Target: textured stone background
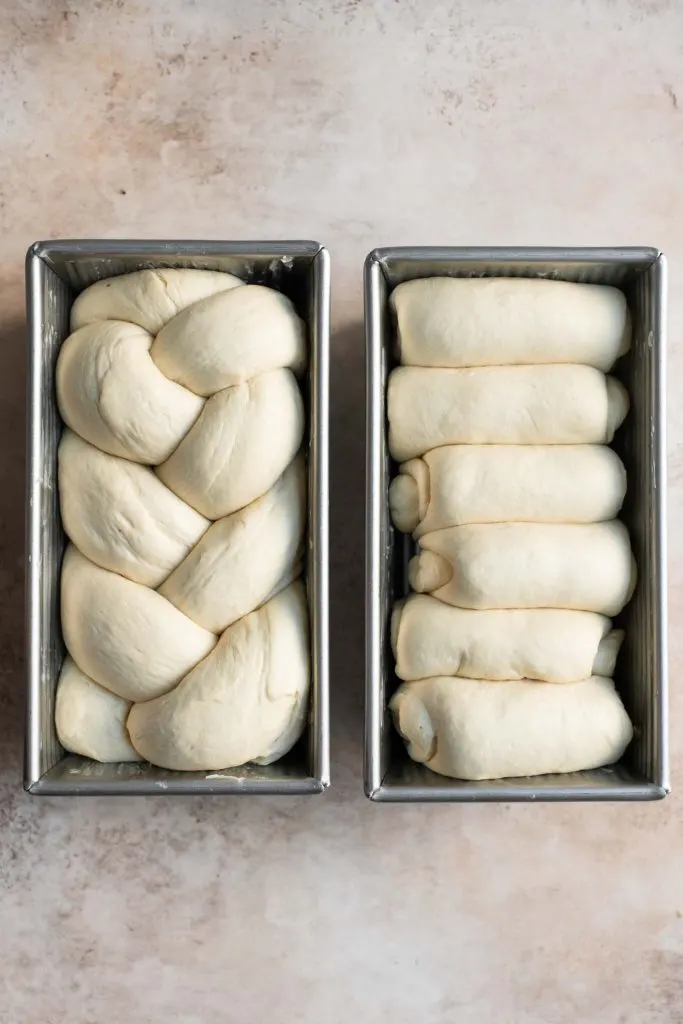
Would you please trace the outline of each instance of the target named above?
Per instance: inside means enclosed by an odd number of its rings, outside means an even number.
[[[361,266],[367,250],[380,244],[653,244],[670,259],[670,565],[673,784],[679,786],[682,575],[683,413],[676,391],[681,375],[683,216],[683,4],[674,0],[506,0],[402,0],[215,0],[140,2],[2,0],[0,39],[0,431],[0,990],[0,1024],[259,1023],[468,1024],[668,1024],[683,1021],[683,828],[678,795],[658,805],[375,807],[361,795],[363,592],[363,386]],[[330,248],[333,263],[332,552],[333,787],[322,800],[31,800],[22,793],[24,370],[23,255],[35,238],[72,237],[317,237]]]

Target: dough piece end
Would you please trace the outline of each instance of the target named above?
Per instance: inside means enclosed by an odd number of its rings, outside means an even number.
[[[389,507],[394,526],[403,533],[412,533],[419,524],[419,500],[417,484],[413,477],[405,473],[400,473],[392,482],[389,489]]]
[[[409,565],[409,579],[412,589],[419,593],[433,592],[446,585],[451,581],[453,573],[452,566],[443,556],[431,551],[423,551],[411,559]]]
[[[418,763],[426,764],[436,755],[437,739],[433,723],[425,704],[417,693],[411,692],[410,685],[404,685],[394,695],[390,703],[390,709],[393,715],[396,729],[404,740],[411,759]]]
[[[427,463],[420,457],[403,464],[398,475],[393,480],[389,489],[389,505],[393,523],[398,530],[405,533],[412,533],[417,529],[427,513],[430,497],[430,472]]]
[[[624,639],[624,631],[612,629],[600,641],[596,654],[592,669],[592,674],[598,676],[611,677],[614,671],[618,654]]]
[[[398,644],[401,618],[405,607],[406,599],[401,599],[395,603],[392,613],[390,631],[392,651],[396,662],[398,659]]]
[[[609,376],[606,379],[608,409],[605,441],[608,445],[612,440],[616,431],[621,425],[627,416],[630,405],[628,393],[623,385],[616,378]]]

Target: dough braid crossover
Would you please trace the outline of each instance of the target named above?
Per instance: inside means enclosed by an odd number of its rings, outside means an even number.
[[[305,726],[310,668],[307,608],[301,581],[306,517],[306,470],[301,448],[306,422],[298,380],[306,365],[305,327],[285,295],[220,272],[173,269],[141,271],[97,282],[75,299],[70,333],[60,350],[56,373],[59,408],[66,426],[59,448],[59,486],[63,525],[70,541],[62,568],[61,615],[67,658],[58,684],[55,725],[65,748],[101,761],[140,760],[177,770],[219,770],[252,761],[267,764],[289,751]]]

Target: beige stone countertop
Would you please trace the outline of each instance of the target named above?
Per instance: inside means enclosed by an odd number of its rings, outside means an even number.
[[[678,0],[330,0],[5,0],[0,35],[0,323],[0,1024],[292,1024],[677,1024],[683,1020],[683,852],[680,671],[683,666],[683,406],[679,393],[683,363],[683,4]],[[23,260],[28,243],[44,237],[316,238],[331,250],[333,280],[331,572],[332,788],[321,798],[36,799],[22,792],[24,449],[25,382]],[[362,795],[364,384],[361,275],[364,256],[375,245],[408,244],[655,245],[669,258],[670,656],[674,796],[656,804],[375,806]]]

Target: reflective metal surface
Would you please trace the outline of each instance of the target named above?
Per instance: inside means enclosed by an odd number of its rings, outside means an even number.
[[[328,639],[328,390],[330,281],[328,252],[316,242],[57,241],[35,243],[27,254],[26,272],[29,331],[27,550],[27,727],[24,783],[29,792],[44,794],[258,793],[292,794],[322,792],[329,782]],[[267,767],[251,766],[219,772],[172,772],[144,764],[100,764],[63,752],[54,730],[54,690],[64,655],[59,613],[59,576],[65,541],[60,519],[57,485],[57,450],[61,429],[54,388],[54,370],[58,351],[68,332],[70,306],[76,294],[97,279],[153,267],[190,267],[227,271],[248,280],[276,287],[290,297],[308,326],[309,371],[304,393],[308,414],[308,543],[306,577],[311,622],[312,690],[309,726],[304,737],[284,759]]]
[[[374,250],[365,264],[365,300],[367,369],[366,536],[366,663],[365,790],[374,801],[439,801],[634,800],[662,798],[669,790],[667,716],[666,595],[666,469],[665,414],[666,269],[665,257],[654,248],[571,248],[399,248]],[[397,684],[389,638],[389,614],[393,600],[407,593],[407,562],[411,542],[392,529],[387,498],[389,480],[395,471],[388,454],[386,431],[386,388],[388,375],[395,362],[392,355],[392,329],[387,306],[388,293],[401,281],[432,276],[536,276],[615,285],[625,292],[633,319],[634,333],[632,349],[613,369],[630,393],[631,410],[613,443],[628,471],[629,489],[621,516],[628,526],[639,571],[635,596],[616,622],[626,630],[626,637],[614,678],[637,732],[622,762],[609,768],[560,776],[469,782],[447,779],[410,760],[385,708]]]

